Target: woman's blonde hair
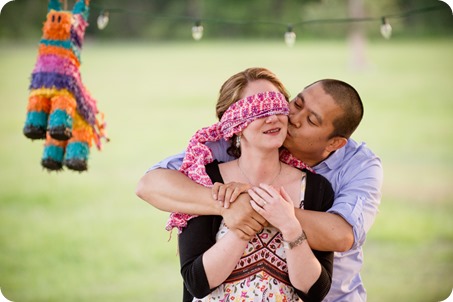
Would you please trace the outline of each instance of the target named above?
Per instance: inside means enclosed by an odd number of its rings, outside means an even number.
[[[272,83],[285,97],[289,101],[289,95],[281,81],[276,77],[276,75],[269,70],[264,68],[258,67],[253,68],[249,68],[230,77],[222,86],[219,93],[219,97],[216,106],[216,114],[219,120],[220,120],[223,115],[228,108],[234,103],[240,100],[243,91],[248,83],[258,80],[266,80]]]

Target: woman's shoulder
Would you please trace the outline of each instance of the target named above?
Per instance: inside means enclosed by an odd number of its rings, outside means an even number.
[[[305,208],[307,209],[319,211],[325,211],[331,207],[333,203],[334,199],[334,192],[332,187],[329,181],[323,176],[304,169],[304,173],[306,173],[306,179],[305,204]]]
[[[205,165],[206,172],[209,177],[210,177],[212,182],[223,182],[219,167],[220,163],[216,160],[214,160],[214,161]]]
[[[297,178],[299,179],[303,177],[305,173],[305,171],[303,171],[285,163],[282,163],[282,169],[281,174],[285,174],[286,175],[291,176],[291,178]]]

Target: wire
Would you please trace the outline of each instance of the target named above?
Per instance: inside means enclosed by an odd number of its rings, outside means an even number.
[[[119,8],[107,8],[92,4],[91,7],[100,11],[98,19],[98,28],[102,30],[107,26],[109,19],[109,13],[122,13],[147,15],[153,18],[190,21],[195,24],[192,28],[192,37],[197,41],[201,39],[203,35],[203,28],[202,24],[213,23],[218,23],[234,25],[250,25],[257,24],[277,26],[286,26],[286,31],[284,37],[285,43],[290,47],[294,45],[296,37],[294,30],[295,27],[300,26],[315,24],[342,23],[365,22],[372,22],[377,21],[381,22],[380,30],[383,37],[389,39],[392,33],[392,28],[388,19],[406,18],[413,15],[416,15],[438,10],[445,8],[439,5],[419,8],[414,9],[403,12],[384,15],[377,17],[349,18],[311,19],[313,20],[302,20],[292,23],[286,23],[262,20],[240,20],[224,19],[198,18],[191,16],[185,16],[169,15],[155,14],[145,11],[135,11]]]
[[[444,7],[439,5],[419,8],[400,13],[387,14],[377,17],[351,18],[339,18],[303,20],[291,23],[286,23],[262,20],[245,20],[223,19],[201,18],[197,18],[192,16],[170,15],[155,14],[145,11],[133,11],[121,8],[109,8],[101,7],[93,3],[91,7],[100,11],[107,11],[111,13],[122,13],[135,14],[148,15],[154,18],[180,20],[184,20],[193,22],[212,23],[218,23],[238,25],[249,25],[253,24],[272,25],[284,26],[286,27],[290,26],[294,27],[302,25],[314,24],[341,23],[381,21],[383,17],[387,19],[402,18],[406,18],[410,16],[443,9]]]

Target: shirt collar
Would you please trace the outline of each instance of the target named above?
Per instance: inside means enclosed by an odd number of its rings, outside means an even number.
[[[316,171],[317,170],[325,168],[332,170],[339,168],[341,165],[345,156],[346,148],[349,142],[349,139],[347,144],[341,148],[335,151],[326,159],[315,166],[313,167]]]

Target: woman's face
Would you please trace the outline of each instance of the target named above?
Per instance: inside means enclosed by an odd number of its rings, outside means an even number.
[[[252,147],[265,148],[279,148],[283,143],[287,135],[288,117],[284,115],[273,115],[268,117],[258,119],[250,123],[242,132],[241,143],[248,144]],[[281,92],[272,83],[267,80],[256,80],[248,84],[243,91],[241,97],[243,98],[263,92],[270,91]]]
[[[243,147],[255,147],[261,149],[273,149],[278,148],[282,146],[287,134],[288,118],[286,115],[272,115],[267,117],[258,119],[250,123],[242,132],[241,143]]]

